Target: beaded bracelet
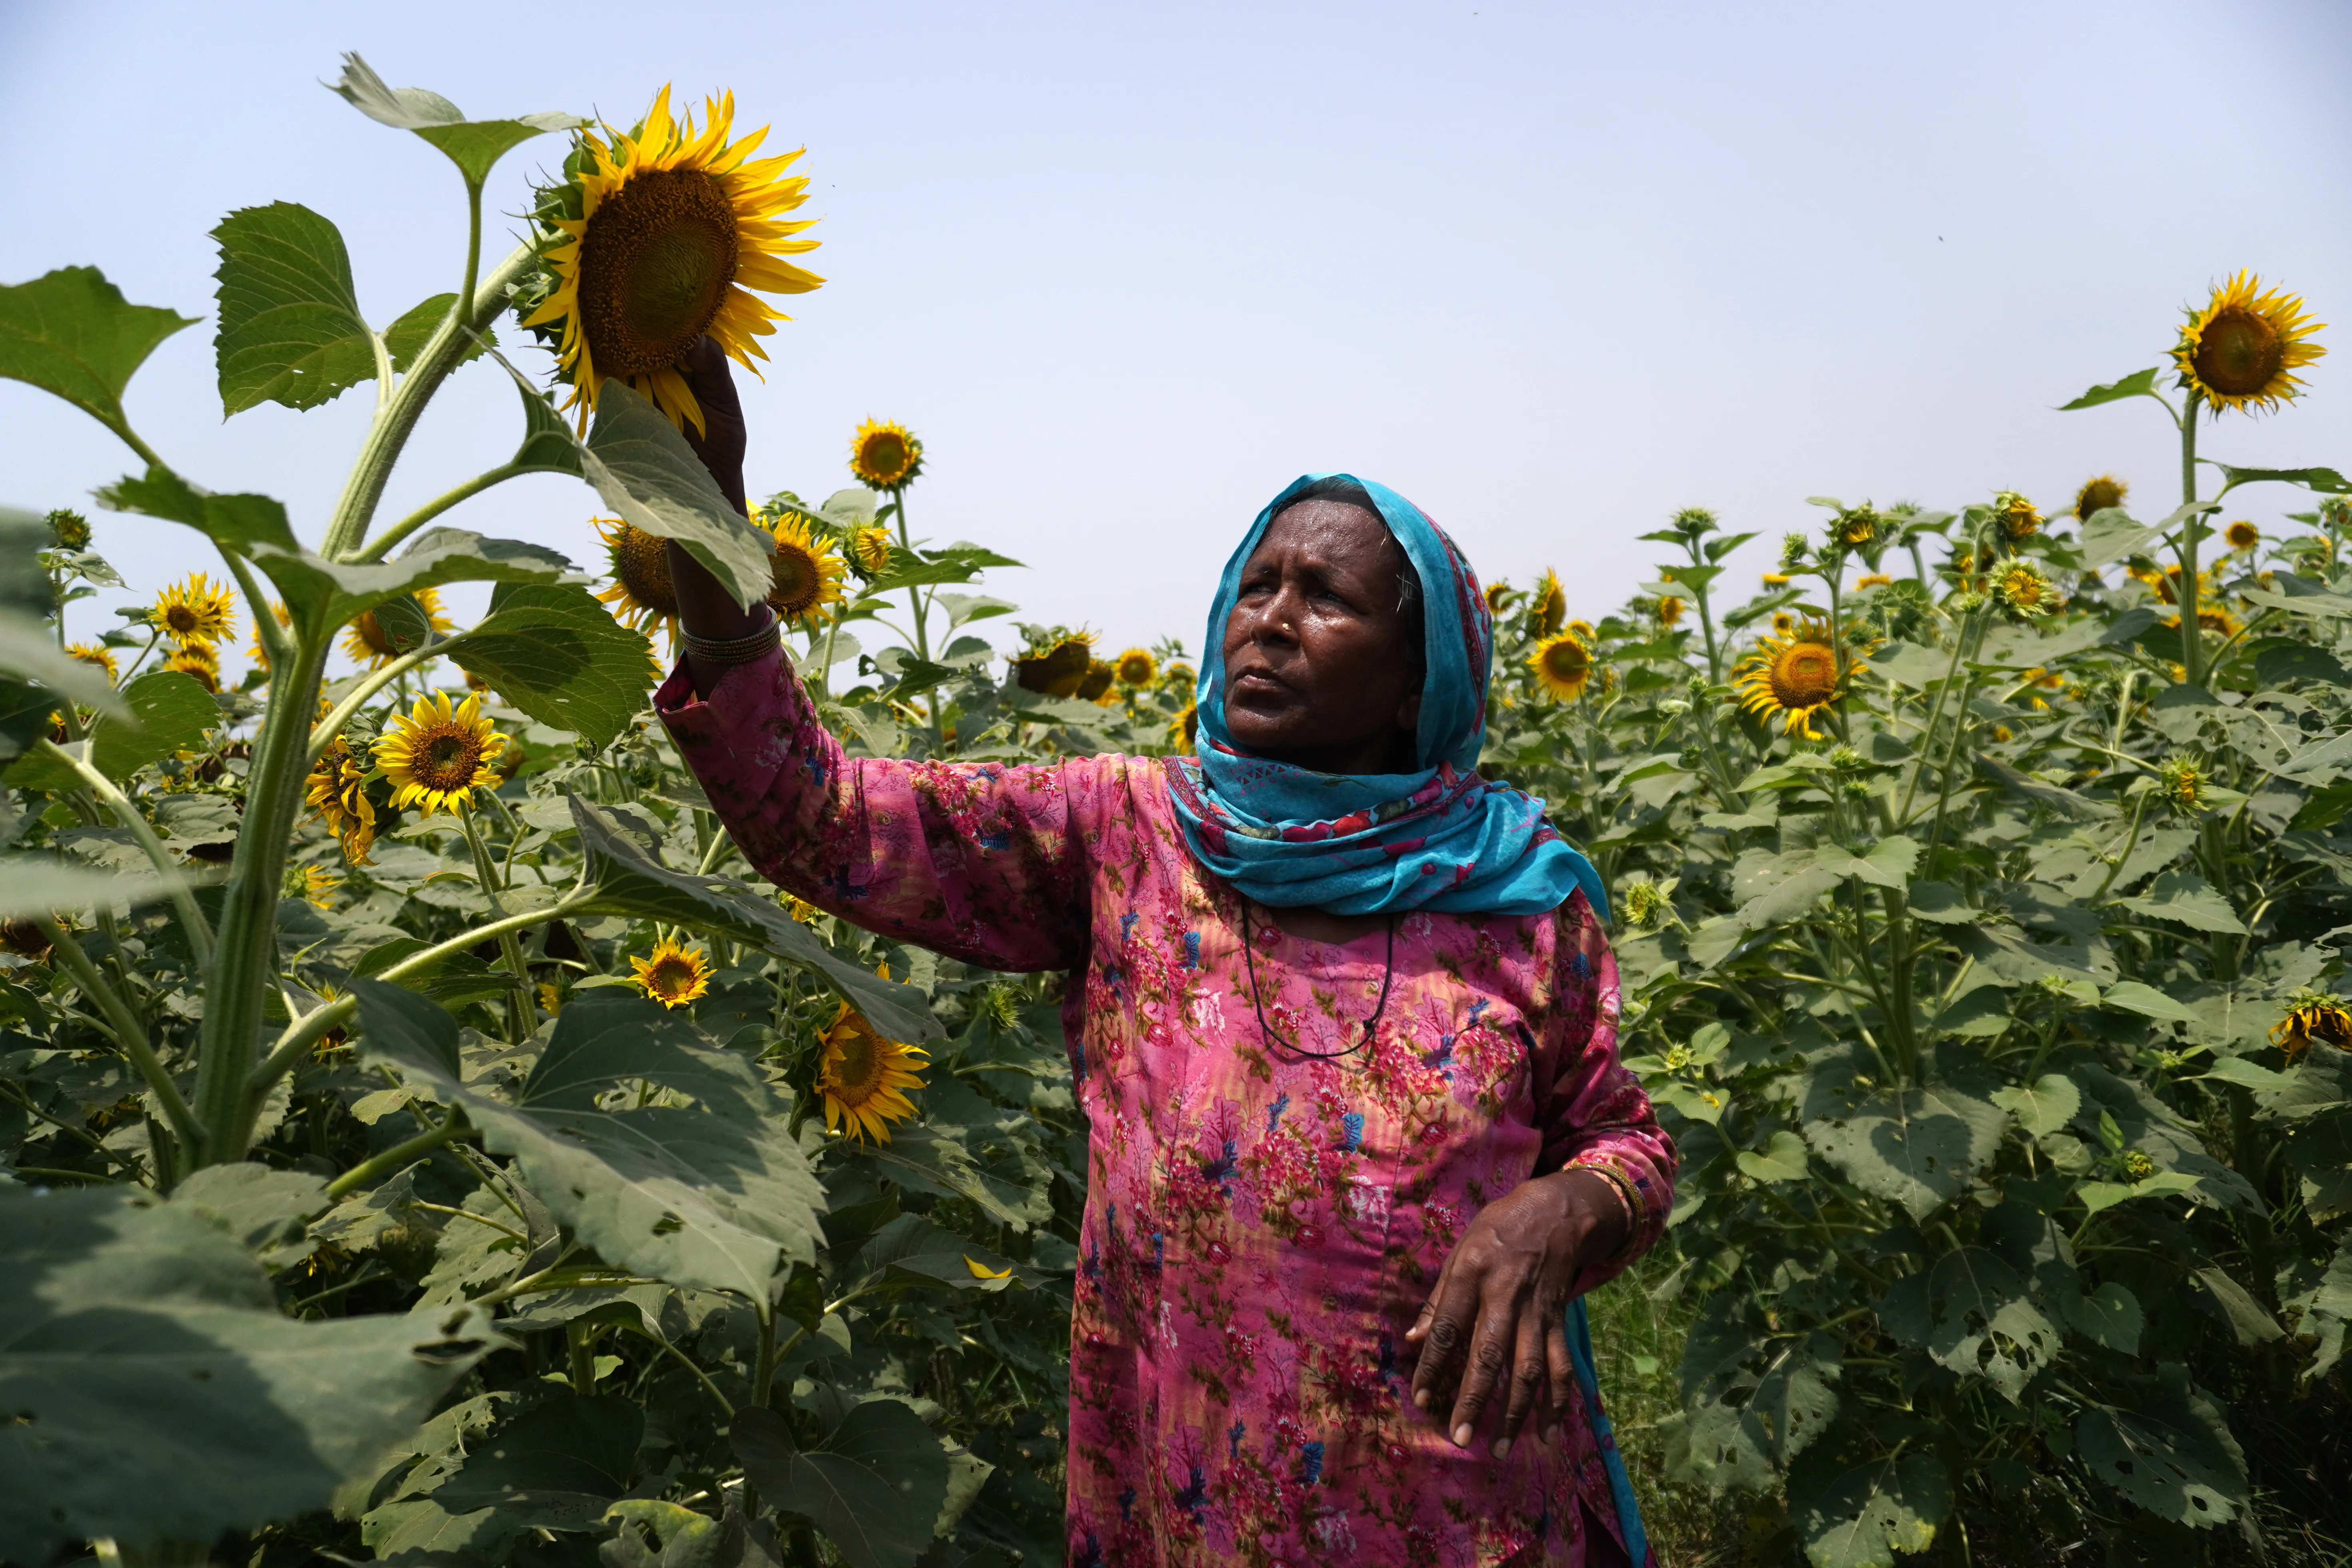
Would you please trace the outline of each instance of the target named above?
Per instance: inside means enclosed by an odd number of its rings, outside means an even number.
[[[772,613],[765,624],[753,633],[731,639],[709,639],[687,632],[681,639],[686,654],[709,665],[728,666],[754,662],[781,646],[780,622]]]

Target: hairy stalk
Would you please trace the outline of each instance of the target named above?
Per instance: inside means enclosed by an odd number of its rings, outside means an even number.
[[[104,980],[88,956],[52,917],[35,916],[31,922],[51,946],[53,957],[62,960],[79,988],[98,1006],[118,1043],[128,1053],[161,1104],[175,1132],[193,1149],[200,1145],[202,1130],[193,1112],[152,1050],[142,1025],[117,993]]]
[[[447,637],[414,650],[365,675],[346,697],[317,722],[310,732],[306,767],[314,765],[352,718],[370,699],[415,668],[469,639],[475,633],[469,630]]]
[[[338,1200],[354,1191],[373,1185],[401,1170],[422,1156],[472,1131],[460,1111],[452,1110],[443,1122],[348,1170],[327,1184],[325,1195]]]
[[[382,562],[394,546],[404,542],[432,521],[460,503],[508,479],[533,470],[527,467],[511,461],[489,469],[457,486],[413,512],[356,552],[354,560],[364,562]]]
[[[82,758],[43,737],[35,750],[71,769],[84,786],[103,802],[136,839],[144,853],[166,880],[166,889],[200,966],[211,963],[215,936],[182,872],[135,804],[114,784]]]
[[[2201,630],[2199,616],[2198,546],[2203,525],[2201,517],[2191,515],[2183,521],[2177,550],[2181,571],[2181,582],[2179,593],[2182,657],[2186,685],[2201,685],[2205,672]],[[2183,506],[2193,504],[2197,500],[2196,453],[2197,397],[2189,396],[2180,422],[2181,437]]]
[[[913,634],[918,658],[927,666],[929,662],[926,611],[920,585],[908,587],[910,605],[913,613]],[[925,702],[932,741],[931,754],[936,758],[943,751],[943,734],[938,713],[939,702],[938,688],[927,695]],[[894,493],[900,543],[911,553],[913,548],[908,528],[904,497],[903,490]]]
[[[289,650],[289,644],[248,562],[241,555],[224,547],[218,552],[246,596],[255,620],[257,641],[267,663],[273,668],[283,663]]]
[[[509,980],[508,1003],[509,1043],[520,1045],[530,1037],[531,1027],[531,991],[529,970],[513,930],[505,930],[497,938]],[[507,920],[507,911],[499,896],[500,885],[473,811],[467,805],[459,809],[460,824],[475,863],[478,883],[499,921]]]

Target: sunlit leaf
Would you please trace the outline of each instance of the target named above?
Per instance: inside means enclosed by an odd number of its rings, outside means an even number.
[[[231,212],[211,234],[220,247],[215,349],[219,391],[229,416],[268,401],[300,410],[320,405],[378,373],[372,331],[360,310],[344,240],[332,222],[299,204],[281,202]]]
[[[121,435],[130,430],[120,399],[132,375],[161,342],[196,321],[167,309],[132,305],[93,267],[59,268],[25,284],[0,287],[0,376],[42,387],[81,408]]]
[[[494,594],[489,613],[448,655],[456,664],[488,681],[504,700],[546,725],[574,732],[596,750],[609,744],[643,708],[656,674],[646,637],[616,623],[608,610],[583,588],[571,584],[503,585]]]

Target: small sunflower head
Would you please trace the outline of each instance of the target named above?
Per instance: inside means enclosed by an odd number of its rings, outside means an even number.
[[[1593,675],[1593,664],[1590,644],[1572,630],[1565,630],[1538,643],[1528,661],[1539,686],[1559,701],[1574,701],[1580,697]]]
[[[853,528],[848,537],[848,552],[851,563],[866,578],[878,577],[887,571],[892,556],[892,542],[888,529],[879,524],[865,524]]]
[[[2039,565],[2023,558],[2012,558],[1994,574],[1993,590],[2003,604],[2019,615],[2034,618],[2053,612],[2063,597]]]
[[[302,899],[321,909],[331,907],[333,889],[341,884],[342,879],[316,865],[289,865],[286,868],[282,889],[282,896]]]
[[[1822,739],[1811,721],[1842,697],[1846,680],[1860,663],[1848,664],[1842,655],[1834,633],[1826,622],[1809,618],[1787,633],[1764,637],[1736,670],[1733,684],[1743,707],[1767,720],[1780,719],[1784,733],[1801,733],[1809,740]]]
[[[1671,901],[1659,883],[1647,877],[1639,877],[1627,882],[1620,890],[1620,900],[1629,924],[1639,929],[1647,929],[1657,923],[1661,916],[1671,908]]]
[[[1181,660],[1171,660],[1163,669],[1160,681],[1163,688],[1180,693],[1190,693],[1197,686],[1198,674],[1190,664]]]
[[[1514,592],[1503,582],[1497,581],[1486,584],[1484,590],[1484,595],[1490,616],[1498,616],[1502,615],[1514,596]]]
[[[2339,1050],[2352,1050],[2352,1009],[2347,1009],[2344,999],[2331,993],[2305,987],[2294,994],[2282,1018],[2273,1028],[2269,1037],[2293,1062],[2317,1041]]]
[[[618,517],[591,520],[607,547],[613,584],[596,597],[612,606],[616,619],[641,631],[675,625],[680,611],[669,567],[667,539],[643,531]]]
[[[2073,509],[2077,519],[2085,521],[2101,510],[2123,506],[2128,490],[2127,484],[2110,474],[2100,474],[2084,482],[2078,491]]]
[[[2173,352],[2181,386],[2205,400],[2215,414],[2228,408],[2274,408],[2299,395],[2303,384],[2294,372],[2326,353],[2310,339],[2324,325],[2309,320],[2300,298],[2278,289],[2264,290],[2258,276],[2243,269],[2214,289],[2203,309],[2190,310]]]
[[[683,1006],[707,994],[712,968],[701,949],[688,949],[673,937],[666,937],[657,942],[649,957],[629,959],[638,985],[648,997],[671,1009]]]
[[[1785,637],[1795,630],[1799,620],[1796,615],[1787,610],[1780,610],[1773,613],[1771,619],[1773,634],[1778,637]]]
[[[1829,540],[1833,548],[1847,550],[1864,549],[1876,542],[1884,525],[1884,517],[1866,500],[1858,507],[1842,509],[1832,521],[1829,531]]]
[[[1890,585],[1894,580],[1891,575],[1873,573],[1864,574],[1857,578],[1853,589],[1857,593]]]
[[[1528,611],[1530,628],[1538,637],[1555,636],[1566,622],[1565,595],[1563,587],[1555,571],[1547,567],[1531,595]]]
[[[48,512],[45,520],[58,545],[64,550],[79,552],[88,550],[91,540],[90,525],[85,516],[69,509],[55,509]]]
[[[839,1129],[855,1141],[889,1142],[889,1125],[913,1117],[916,1108],[905,1097],[906,1091],[925,1087],[919,1074],[928,1055],[919,1047],[888,1039],[856,1009],[845,1002],[824,1037],[822,1060],[816,1089],[824,1102],[828,1130]]]
[[[1685,601],[1677,595],[1661,595],[1657,601],[1656,613],[1659,623],[1664,627],[1671,629],[1679,624],[1686,608]]]
[[[1192,749],[1197,743],[1198,715],[1196,704],[1189,701],[1171,721],[1170,727],[1171,745]]]
[[[2042,515],[2031,500],[2020,492],[2003,489],[1995,493],[1990,510],[2004,537],[2012,542],[2020,541],[2038,533],[2044,523]]]
[[[180,584],[164,588],[149,613],[149,620],[175,643],[184,645],[194,642],[216,643],[233,637],[236,627],[235,602],[228,584],[214,584],[205,574],[194,574]]]
[[[1131,647],[1120,654],[1113,665],[1116,678],[1119,684],[1131,688],[1145,688],[1152,684],[1158,673],[1157,661],[1149,650],[1139,647]]]
[[[2165,800],[2175,810],[2185,815],[2192,815],[2203,810],[2210,801],[2210,778],[2196,759],[2185,753],[2174,753],[2158,766],[2155,775]]]
[[[1791,580],[1790,574],[1782,573],[1766,573],[1761,574],[1761,584],[1768,588],[1785,587]]]
[[[908,428],[894,422],[866,419],[853,435],[849,466],[853,475],[870,489],[897,493],[911,484],[920,472],[923,457],[922,444]]]
[[[391,804],[397,809],[421,805],[424,816],[445,811],[454,816],[472,806],[475,789],[496,790],[501,782],[498,767],[510,743],[482,711],[480,694],[471,694],[454,706],[448,692],[417,698],[409,715],[394,714],[390,726],[373,747],[376,761],[394,787]]]
[[[2260,543],[2261,534],[2257,526],[2245,519],[2230,522],[2223,531],[2224,540],[2233,552],[2242,553],[2252,552]]]
[[[110,682],[118,680],[120,673],[118,662],[112,649],[102,644],[87,642],[74,642],[67,646],[66,651],[70,658],[101,670]]]
[[[843,563],[828,541],[816,536],[803,518],[787,511],[772,525],[772,586],[766,601],[782,619],[807,624],[820,618],[825,605],[842,601]]]
[[[208,692],[217,693],[221,688],[217,651],[210,642],[195,641],[182,645],[165,662],[164,668],[190,676]]]

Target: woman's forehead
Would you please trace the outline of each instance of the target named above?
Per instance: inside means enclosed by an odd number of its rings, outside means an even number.
[[[1385,521],[1373,510],[1353,502],[1318,498],[1291,504],[1271,519],[1249,559],[1255,563],[1274,555],[1296,553],[1322,564],[1380,567],[1402,559],[1402,552]]]

